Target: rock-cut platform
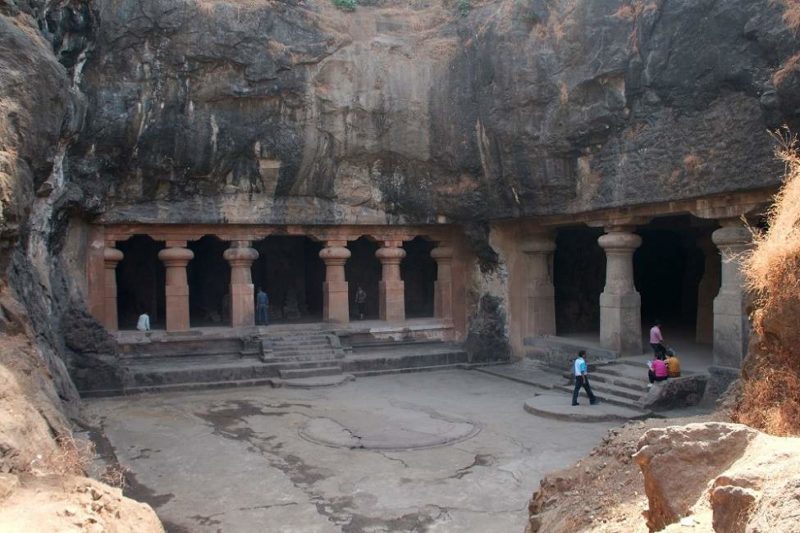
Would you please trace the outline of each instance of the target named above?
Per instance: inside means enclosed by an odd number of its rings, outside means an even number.
[[[603,402],[593,405],[583,396],[578,406],[571,405],[571,399],[568,395],[542,394],[533,397],[525,401],[524,408],[529,413],[548,418],[576,422],[592,422],[623,421],[633,419],[645,418],[651,415],[647,412]]]

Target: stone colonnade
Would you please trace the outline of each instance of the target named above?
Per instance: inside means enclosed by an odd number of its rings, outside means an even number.
[[[415,235],[411,230],[401,234],[402,228],[394,228],[389,235],[383,236],[379,232],[343,234],[342,228],[337,228],[335,238],[328,238],[323,230],[320,235],[310,234],[325,245],[318,255],[325,264],[325,280],[323,284],[323,321],[346,324],[349,320],[349,285],[345,275],[345,265],[352,254],[346,244],[357,239],[362,235],[378,233],[375,239],[381,244],[375,254],[382,267],[382,275],[379,285],[380,320],[393,322],[405,320],[405,289],[400,270],[400,264],[406,253],[402,247],[404,241],[411,241]],[[167,246],[157,254],[165,267],[166,331],[185,331],[190,328],[189,291],[186,268],[195,255],[187,246],[188,240],[199,240],[203,235],[215,234],[214,227],[183,240],[164,238],[163,234],[169,235],[169,228],[160,227],[159,231],[153,231],[144,226],[118,228],[107,228],[103,252],[104,284],[101,303],[93,302],[91,307],[99,311],[98,316],[108,331],[118,330],[116,267],[123,258],[123,253],[115,247],[117,242],[136,234],[151,234],[157,240],[164,240]],[[222,256],[230,265],[230,293],[231,326],[236,327],[251,326],[255,324],[254,286],[250,268],[260,255],[252,246],[252,241],[268,236],[270,231],[223,234],[232,243]],[[448,241],[449,235],[435,236],[431,238],[439,244],[431,252],[431,256],[437,263],[434,299],[435,318],[447,321],[453,320],[453,287],[452,268],[453,250]]]
[[[722,216],[718,213],[697,212],[697,216],[714,219],[722,226],[712,233],[712,240],[698,243],[705,256],[705,272],[698,291],[697,341],[713,342],[713,364],[710,372],[724,375],[722,382],[737,374],[747,350],[750,327],[746,311],[747,297],[740,269],[739,257],[751,246],[751,236],[740,216]],[[604,289],[600,296],[600,345],[623,356],[643,354],[650,349],[642,343],[641,314],[641,298],[634,284],[634,253],[642,243],[641,237],[635,233],[636,225],[646,223],[644,219],[629,219],[624,223],[591,223],[590,225],[604,227],[605,232],[597,241],[606,254],[606,276]],[[552,230],[539,228],[524,233],[521,238],[521,250],[525,257],[524,336],[538,336],[555,335],[555,301],[552,274],[552,257],[556,247]],[[721,277],[719,266],[721,258]]]

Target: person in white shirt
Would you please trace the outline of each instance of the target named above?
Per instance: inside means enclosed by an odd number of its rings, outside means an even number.
[[[149,315],[146,313],[142,313],[138,319],[137,326],[137,330],[142,331],[150,331],[150,324]]]

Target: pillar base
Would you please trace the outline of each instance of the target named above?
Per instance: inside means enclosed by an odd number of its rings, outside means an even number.
[[[379,285],[380,303],[379,301],[380,315],[380,319],[387,321],[401,321],[405,320],[405,294],[403,281],[391,280],[393,281],[380,281]]]
[[[641,355],[643,353],[642,342],[640,300],[640,295],[636,292],[624,294],[609,294],[604,292],[600,296],[601,319],[600,328],[600,341],[602,347],[615,351],[621,356]]]
[[[349,284],[345,281],[328,281],[323,283],[323,320],[338,323],[349,323]]]

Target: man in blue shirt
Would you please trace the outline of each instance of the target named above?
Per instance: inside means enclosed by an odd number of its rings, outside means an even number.
[[[268,325],[268,305],[269,301],[267,293],[263,291],[263,290],[260,286],[257,291],[256,300],[256,316],[257,324]]]
[[[575,385],[573,393],[572,402],[573,407],[580,404],[577,401],[581,386],[585,389],[590,401],[591,406],[597,404],[598,402],[592,391],[588,381],[588,368],[585,360],[586,350],[580,350],[577,357],[574,362],[573,371],[575,378]]]

